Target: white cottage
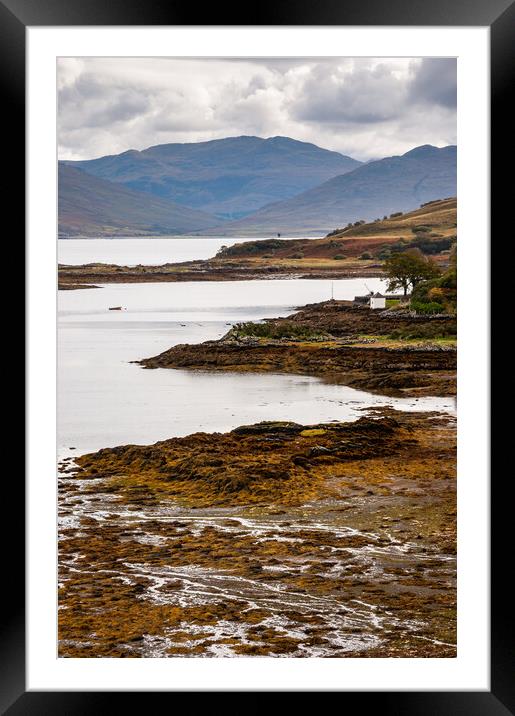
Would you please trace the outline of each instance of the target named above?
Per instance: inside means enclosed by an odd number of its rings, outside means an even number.
[[[369,305],[371,309],[384,309],[386,306],[386,299],[381,293],[376,293],[370,296],[370,301]]]

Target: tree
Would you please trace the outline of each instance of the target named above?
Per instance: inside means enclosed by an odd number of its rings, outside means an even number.
[[[440,275],[441,271],[433,260],[423,255],[421,251],[417,249],[408,249],[406,251],[394,254],[385,260],[384,267],[388,277],[388,290],[393,291],[398,288],[402,288],[405,296],[411,286],[412,290],[416,285],[422,281],[431,279]]]

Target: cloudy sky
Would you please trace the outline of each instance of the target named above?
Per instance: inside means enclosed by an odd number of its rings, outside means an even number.
[[[456,61],[452,59],[367,58],[235,59],[115,58],[60,58],[57,67],[59,157],[65,159],[84,159],[171,142],[195,142],[230,136],[251,135],[266,137],[281,135],[308,142],[364,160],[399,154],[421,144],[445,145],[456,143]]]

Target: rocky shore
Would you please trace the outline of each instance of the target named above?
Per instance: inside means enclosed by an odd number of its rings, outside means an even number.
[[[115,283],[179,282],[202,281],[232,281],[274,279],[343,279],[361,277],[381,277],[385,274],[377,261],[361,261],[301,260],[283,260],[275,261],[268,259],[231,260],[212,259],[178,263],[172,263],[155,266],[138,265],[129,267],[110,264],[58,265],[59,290],[83,288],[84,284]]]
[[[124,445],[64,460],[59,464],[59,656],[64,657],[452,657],[456,656],[456,422],[454,416],[379,408],[350,423],[334,421],[322,424],[271,422],[242,426],[226,433],[197,433],[147,445]],[[304,306],[289,317],[236,325],[220,340],[194,345],[180,345],[140,363],[145,367],[304,373],[386,394],[411,395],[453,395],[456,388],[455,316],[420,317],[405,309],[372,311],[340,300]]]
[[[356,307],[345,301],[329,301],[305,307],[291,317],[268,320],[261,324],[244,324],[233,327],[222,339],[195,345],[184,344],[175,346],[156,356],[143,359],[138,362],[146,368],[180,368],[225,371],[282,372],[313,375],[331,382],[393,396],[456,395],[456,355],[455,344],[456,320],[453,316],[432,317],[412,315],[409,311],[372,311],[366,307]]]
[[[305,426],[292,423],[262,423],[219,434],[198,433],[145,446],[120,446],[65,460],[60,464],[59,653],[61,657],[211,657],[215,656],[338,657],[451,657],[456,655],[455,528],[455,420],[438,414],[404,413],[383,409],[352,423],[331,423]]]

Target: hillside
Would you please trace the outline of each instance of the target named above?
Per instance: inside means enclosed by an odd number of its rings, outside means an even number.
[[[150,196],[92,176],[79,169],[59,163],[58,179],[59,194],[58,203],[58,228],[59,236],[100,236],[165,234],[184,233],[203,229],[214,224],[214,218],[200,211],[175,204],[171,201]]]
[[[223,249],[212,259],[154,266],[129,267],[104,264],[90,264],[83,266],[59,266],[59,287],[63,289],[106,283],[201,281],[236,281],[295,277],[306,279],[338,279],[358,277],[376,277],[384,275],[382,263],[389,253],[415,247],[432,256],[444,271],[448,268],[450,260],[450,248],[456,241],[456,198],[431,202],[411,212],[376,222],[354,226],[321,239],[269,239],[243,242]]]
[[[357,168],[361,163],[349,157],[303,142],[284,137],[263,138],[242,136],[195,143],[157,145],[142,151],[130,150],[120,154],[84,161],[64,162],[94,176],[120,184],[127,188],[142,192],[183,205],[217,215],[218,220],[237,219],[247,215],[270,203],[284,200],[320,184],[330,178]]]
[[[404,243],[417,246],[427,253],[437,253],[448,248],[456,240],[457,222],[457,204],[456,197],[442,200],[433,201],[413,211],[386,219],[357,225],[335,232],[321,239],[300,239],[292,240],[270,239],[246,242],[228,247],[219,253],[218,258],[232,259],[243,258],[264,258],[279,260],[291,258],[316,259],[355,258],[366,252],[375,258],[384,250]]]
[[[272,204],[241,220],[219,227],[225,235],[241,235],[289,233],[325,233],[358,220],[370,221],[398,211],[407,211],[428,201],[456,195],[456,146],[440,148],[425,145],[412,150],[401,156],[394,156],[365,164],[344,175],[335,177],[318,186],[285,201]]]

